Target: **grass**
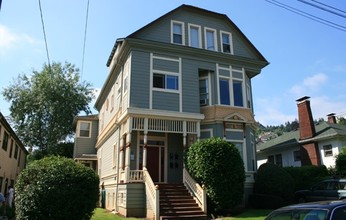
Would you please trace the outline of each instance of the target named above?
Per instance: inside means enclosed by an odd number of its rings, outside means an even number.
[[[272,210],[253,209],[249,209],[233,217],[218,217],[218,219],[227,220],[264,220],[264,219],[271,211]],[[94,214],[91,219],[92,220],[139,220],[136,218],[127,218],[116,215],[112,213],[107,210],[99,208],[96,208]]]

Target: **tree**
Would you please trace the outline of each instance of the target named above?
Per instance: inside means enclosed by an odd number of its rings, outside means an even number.
[[[25,169],[21,172],[15,186],[16,191],[15,206],[16,219],[76,219],[74,220],[90,219],[99,199],[99,178],[94,170],[80,163],[76,162],[72,159],[61,157],[51,156],[33,162]]]
[[[37,146],[44,156],[49,154],[49,150],[64,140],[74,132],[72,126],[74,117],[83,111],[87,114],[91,113],[88,103],[90,103],[94,96],[89,83],[84,82],[80,82],[79,71],[74,65],[67,62],[63,65],[60,63],[54,62],[51,66],[44,64],[41,72],[33,71],[32,75],[28,76],[24,74],[19,75],[17,80],[12,83],[11,85],[4,89],[2,93],[5,99],[11,103],[10,107],[11,115],[17,133],[25,145],[31,149]]]
[[[239,204],[243,198],[245,177],[244,165],[238,149],[233,145],[220,138],[212,138],[197,142],[190,146],[187,150],[185,157],[186,168],[193,177],[201,184],[205,186],[208,199],[208,205],[211,210],[217,211],[232,208]]]
[[[341,150],[341,152],[336,156],[336,160],[335,162],[336,166],[335,167],[338,175],[346,176],[344,175],[346,175],[346,147],[342,147]]]

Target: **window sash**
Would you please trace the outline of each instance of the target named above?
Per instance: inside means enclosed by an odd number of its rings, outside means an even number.
[[[201,40],[200,33],[200,27],[198,26],[190,25],[189,28],[189,46],[197,48],[200,48],[201,47],[200,40]]]
[[[179,44],[183,44],[183,27],[181,23],[178,23],[174,22],[173,25],[173,43]]]
[[[209,105],[209,90],[208,79],[200,79],[199,82],[199,89],[200,101],[200,105]]]
[[[91,123],[89,122],[80,122],[79,135],[79,137],[90,137]]]
[[[237,80],[233,80],[233,90],[234,106],[242,107],[244,106],[243,103],[243,94],[242,83],[244,82]]]
[[[222,49],[224,53],[231,53],[230,37],[230,35],[225,33],[222,33]]]
[[[220,103],[224,105],[230,105],[230,97],[229,80],[227,79],[221,79],[219,80],[220,90]]]
[[[179,88],[178,76],[173,75],[165,74],[154,73],[153,78],[153,87],[156,88],[172,90],[178,90]]]

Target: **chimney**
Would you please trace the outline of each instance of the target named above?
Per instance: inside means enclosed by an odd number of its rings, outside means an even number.
[[[311,138],[315,135],[315,128],[313,119],[310,106],[310,101],[308,96],[305,96],[301,98],[296,100],[297,101],[298,111],[298,116],[300,132],[300,140]]]
[[[328,117],[328,123],[335,124],[336,124],[336,120],[335,113],[331,113],[327,115]]]
[[[311,165],[321,165],[321,158],[319,152],[317,143],[313,141],[307,139],[314,137],[315,133],[315,128],[313,119],[310,106],[310,101],[308,96],[305,96],[297,100],[298,112],[300,136],[300,140],[301,144],[300,148],[301,156],[301,162],[302,166]]]

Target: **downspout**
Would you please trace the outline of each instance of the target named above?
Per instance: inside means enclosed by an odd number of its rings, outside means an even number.
[[[118,195],[119,179],[119,160],[120,156],[119,158],[120,150],[120,130],[119,132],[120,128],[118,124],[117,127],[118,136],[117,147],[117,174],[115,178],[116,178],[116,183],[117,187],[116,185],[115,198],[116,198],[115,205],[116,205],[115,210],[116,212],[120,211],[117,209],[119,209],[118,202]]]

